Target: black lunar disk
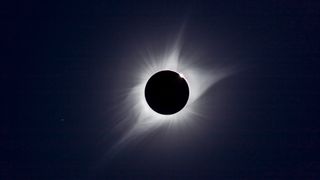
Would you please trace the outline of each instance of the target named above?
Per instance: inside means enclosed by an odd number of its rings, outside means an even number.
[[[188,100],[189,94],[189,88],[187,82],[179,73],[172,71],[168,70],[164,70],[156,73],[149,79],[146,85],[145,90],[145,97],[148,104],[152,109],[158,113],[162,114],[167,115],[173,114],[179,112],[186,104]]]

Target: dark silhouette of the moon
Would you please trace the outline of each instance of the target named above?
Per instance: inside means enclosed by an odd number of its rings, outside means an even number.
[[[187,102],[189,97],[189,88],[187,82],[183,76],[176,72],[168,70],[164,70],[156,73],[149,79],[146,85],[145,90],[145,98],[149,106],[156,112],[160,114],[167,115],[175,114],[176,113],[183,109]]]

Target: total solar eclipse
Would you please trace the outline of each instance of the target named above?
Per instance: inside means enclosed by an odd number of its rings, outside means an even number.
[[[189,88],[187,82],[183,76],[183,75],[173,71],[168,70],[164,70],[156,73],[148,80],[145,89],[145,98],[147,102],[151,109],[160,114],[167,115],[175,114],[176,113],[183,109],[187,102],[189,97]]]
[[[160,127],[167,128],[171,130],[182,127],[187,128],[196,122],[197,119],[206,117],[206,112],[201,108],[207,104],[204,102],[200,102],[200,97],[216,83],[232,73],[229,69],[225,68],[220,70],[200,65],[200,58],[196,56],[188,56],[181,50],[183,50],[177,39],[170,50],[170,48],[162,54],[156,54],[151,51],[147,51],[143,56],[129,57],[136,60],[137,66],[128,65],[128,63],[123,67],[126,71],[126,77],[132,81],[132,83],[122,83],[123,93],[120,102],[124,105],[116,106],[120,108],[117,112],[122,115],[122,119],[119,123],[117,127],[126,126],[130,127],[112,149],[117,151],[131,141],[135,141]]]

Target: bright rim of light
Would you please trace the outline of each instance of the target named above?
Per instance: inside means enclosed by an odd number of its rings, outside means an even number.
[[[142,65],[135,68],[131,67],[135,71],[128,75],[128,78],[132,78],[132,82],[136,82],[132,87],[128,87],[128,92],[122,103],[126,106],[121,108],[121,113],[126,114],[121,123],[128,123],[133,125],[131,127],[118,143],[119,144],[124,144],[128,141],[134,139],[143,134],[160,127],[166,126],[171,129],[178,127],[191,125],[189,124],[194,122],[200,116],[205,116],[198,112],[199,108],[198,100],[213,84],[225,77],[229,73],[225,72],[211,70],[206,67],[197,67],[195,62],[201,61],[198,59],[183,57],[179,45],[175,45],[172,49],[159,56],[154,55],[151,51],[147,56],[142,57]],[[150,77],[156,73],[165,70],[170,70],[179,73],[180,77],[186,79],[189,87],[189,98],[187,103],[184,108],[175,114],[167,115],[163,115],[156,112],[150,108],[146,101],[144,93],[146,84]]]
[[[181,78],[185,78],[183,74],[181,73],[179,73],[179,75]]]

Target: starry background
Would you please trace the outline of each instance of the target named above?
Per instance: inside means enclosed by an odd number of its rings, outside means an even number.
[[[13,1],[1,2],[1,72],[1,106],[0,147],[1,151],[0,168],[0,179],[176,179],[312,179],[320,179],[320,158],[319,154],[320,132],[319,112],[320,78],[319,63],[320,43],[320,1],[314,1],[158,1],[104,1]],[[189,52],[201,50],[206,53],[205,67],[214,67],[218,65],[236,65],[248,68],[240,73],[235,74],[218,83],[203,96],[203,111],[207,117],[201,120],[202,128],[199,134],[190,129],[185,136],[173,131],[169,141],[160,129],[149,135],[141,142],[129,146],[113,157],[105,157],[105,153],[121,136],[121,132],[114,132],[113,128],[120,118],[113,107],[120,103],[115,96],[118,92],[121,83],[130,83],[130,77],[121,76],[122,67],[134,66],[136,62],[129,59],[130,54],[144,47],[143,43],[160,46],[166,41],[174,38],[182,25],[185,25],[183,38]],[[217,128],[214,122],[217,118],[223,123]],[[214,53],[215,61],[209,58]]]

